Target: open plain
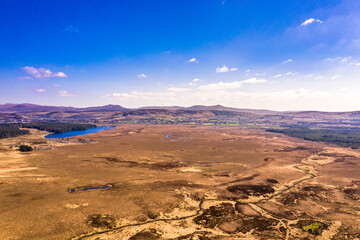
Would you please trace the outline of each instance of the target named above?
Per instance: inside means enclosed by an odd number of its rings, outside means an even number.
[[[208,239],[356,239],[360,237],[360,178],[358,174],[360,151],[292,138],[279,134],[260,130],[231,127],[166,125],[118,125],[116,129],[72,138],[68,141],[44,139],[45,132],[33,130],[31,135],[0,140],[0,239]],[[40,143],[44,146],[30,153],[21,153],[15,150],[16,143]]]

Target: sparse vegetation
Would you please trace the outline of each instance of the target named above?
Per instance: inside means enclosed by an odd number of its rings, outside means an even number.
[[[314,223],[304,226],[303,225],[303,230],[313,234],[317,234],[316,235],[320,233],[319,230],[319,229],[323,227],[323,224],[319,222],[314,222]]]

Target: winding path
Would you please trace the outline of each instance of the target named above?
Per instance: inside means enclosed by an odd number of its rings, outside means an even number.
[[[203,199],[199,202],[198,209],[196,213],[188,216],[165,219],[159,219],[143,222],[141,223],[129,224],[113,228],[101,231],[84,234],[78,237],[70,238],[73,240],[81,240],[97,235],[111,232],[130,227],[145,225],[150,223],[161,222],[177,221],[198,216],[203,209],[202,207],[203,203],[211,201],[220,202],[224,201],[229,202],[233,202],[245,204],[249,204],[253,209],[263,214],[258,208],[257,204],[270,200],[281,195],[290,190],[296,186],[308,180],[312,179],[317,176],[308,169],[302,168],[295,164],[294,168],[304,173],[310,177],[304,178],[300,178],[302,179],[296,181],[292,184],[281,191],[273,194],[266,198],[261,199],[256,201],[248,201],[221,199]],[[281,222],[287,219],[279,219],[272,216],[270,217],[273,218],[278,219],[287,230],[285,239],[289,239],[289,229],[286,223]],[[307,163],[303,163],[304,158],[299,166],[306,166],[315,167]]]

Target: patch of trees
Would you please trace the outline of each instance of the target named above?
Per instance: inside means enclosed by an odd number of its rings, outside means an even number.
[[[96,127],[96,125],[94,124],[89,124],[69,123],[64,123],[58,122],[60,123],[55,122],[49,123],[43,122],[45,123],[30,123],[18,124],[20,127],[25,128],[34,128],[39,130],[51,132],[56,133],[62,133],[66,132],[71,131],[88,130],[87,129]]]
[[[31,146],[25,145],[20,145],[19,147],[19,151],[24,152],[28,152],[33,151],[33,148]]]
[[[20,130],[19,127],[16,126],[0,125],[0,139],[4,138],[15,137],[22,135],[30,134],[28,130]]]
[[[344,147],[350,147],[354,149],[360,148],[360,128],[342,128],[340,127],[332,129],[311,129],[301,126],[293,126],[288,128],[280,129],[267,129],[266,131],[270,132],[281,133],[292,137],[301,138],[307,140],[329,143]]]

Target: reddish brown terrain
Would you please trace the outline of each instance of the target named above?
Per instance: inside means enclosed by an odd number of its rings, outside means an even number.
[[[0,239],[213,239],[356,239],[360,237],[360,203],[359,151],[297,139],[261,130],[232,127],[167,125],[136,125],[120,125],[115,129],[65,140],[51,140],[42,138],[47,133],[32,129],[32,135],[5,139],[0,140]],[[32,144],[39,149],[29,153],[19,153],[14,146],[21,143]]]

